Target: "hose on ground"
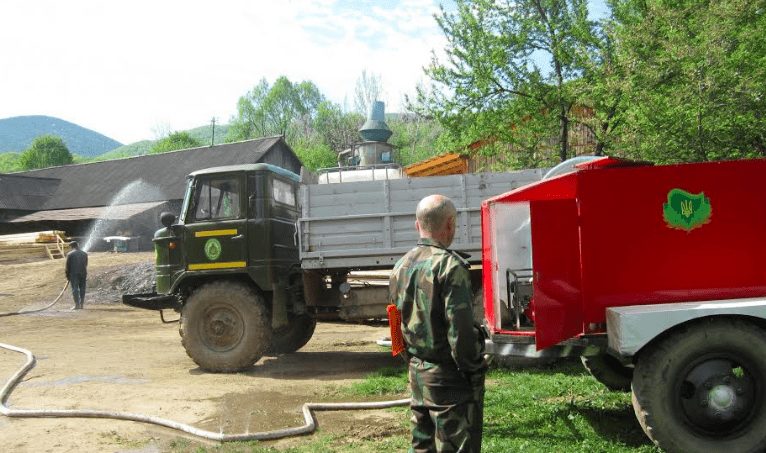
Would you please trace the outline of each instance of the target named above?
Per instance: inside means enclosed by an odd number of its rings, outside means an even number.
[[[39,309],[23,310],[16,312],[0,312],[0,317],[4,317],[18,315],[33,313],[40,312],[46,310],[56,304],[62,296],[69,285],[68,280],[67,282],[61,291],[58,295],[52,302],[45,306]]]
[[[28,350],[8,344],[0,343],[0,348],[24,354],[27,358],[26,362],[6,383],[0,391],[0,414],[10,417],[45,418],[103,418],[132,421],[157,425],[173,429],[202,438],[221,442],[263,440],[271,440],[312,433],[316,428],[316,423],[312,411],[362,410],[369,409],[381,409],[408,405],[411,399],[404,399],[375,402],[315,403],[309,402],[303,404],[302,411],[305,423],[301,426],[253,433],[228,434],[204,430],[190,425],[159,417],[133,413],[81,409],[77,410],[59,409],[12,409],[6,404],[11,392],[22,379],[34,366],[36,361],[34,355]]]
[[[0,343],[0,348],[24,354],[27,358],[26,362],[5,384],[0,391],[0,414],[10,417],[31,418],[101,418],[122,420],[159,425],[205,439],[221,442],[263,440],[271,440],[300,435],[310,434],[316,430],[316,423],[312,411],[363,410],[388,408],[409,405],[410,399],[404,399],[374,402],[314,403],[310,402],[304,403],[301,410],[304,418],[304,425],[275,430],[251,433],[227,434],[205,430],[186,424],[160,417],[126,412],[80,409],[76,410],[62,409],[11,409],[6,403],[12,391],[29,371],[34,368],[36,360],[31,351],[10,344]],[[8,313],[0,313],[0,317],[30,313],[42,311],[54,305],[61,297],[68,286],[68,282],[53,302],[40,309]]]

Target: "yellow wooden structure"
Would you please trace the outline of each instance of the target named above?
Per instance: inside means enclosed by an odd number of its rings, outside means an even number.
[[[404,171],[409,177],[426,176],[437,176],[457,174],[463,174],[468,172],[468,157],[457,153],[447,153],[404,167]]]

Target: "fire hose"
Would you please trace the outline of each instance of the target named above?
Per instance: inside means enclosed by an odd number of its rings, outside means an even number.
[[[26,355],[26,362],[5,384],[0,391],[0,414],[10,417],[31,418],[98,418],[124,420],[157,425],[180,431],[198,437],[219,442],[265,440],[271,440],[300,435],[310,434],[316,430],[317,425],[312,411],[363,410],[388,408],[409,405],[410,399],[404,399],[374,402],[317,403],[309,402],[304,403],[301,410],[304,418],[304,425],[275,430],[251,433],[229,434],[204,430],[187,424],[159,417],[126,412],[80,409],[76,410],[64,409],[16,409],[8,407],[7,401],[12,391],[21,381],[26,374],[35,366],[36,360],[31,351],[12,345],[0,343],[0,348]],[[36,312],[49,308],[59,299],[68,285],[66,285],[55,301],[42,309],[11,313],[0,313],[0,316],[6,316]]]
[[[46,310],[56,304],[62,296],[69,285],[68,280],[67,282],[61,291],[58,295],[52,302],[45,306],[39,309],[23,310],[16,312],[0,312],[0,317],[4,317],[18,315],[33,313],[40,312]]]

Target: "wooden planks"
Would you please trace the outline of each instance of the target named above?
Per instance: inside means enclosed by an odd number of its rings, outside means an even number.
[[[0,235],[0,264],[35,261],[45,259],[63,258],[63,254],[56,244],[62,240],[64,236],[64,232],[60,231],[42,231],[40,232],[35,232],[5,235]]]

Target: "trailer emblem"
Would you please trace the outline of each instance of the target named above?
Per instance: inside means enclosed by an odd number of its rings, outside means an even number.
[[[222,247],[220,241],[215,238],[210,238],[205,242],[204,249],[205,254],[207,258],[211,261],[217,260],[220,256],[222,251]]]
[[[666,223],[669,228],[684,230],[688,232],[705,224],[710,222],[712,211],[712,207],[708,198],[702,192],[698,194],[692,194],[681,189],[676,188],[669,191],[667,195],[667,203],[663,203],[663,216]]]

